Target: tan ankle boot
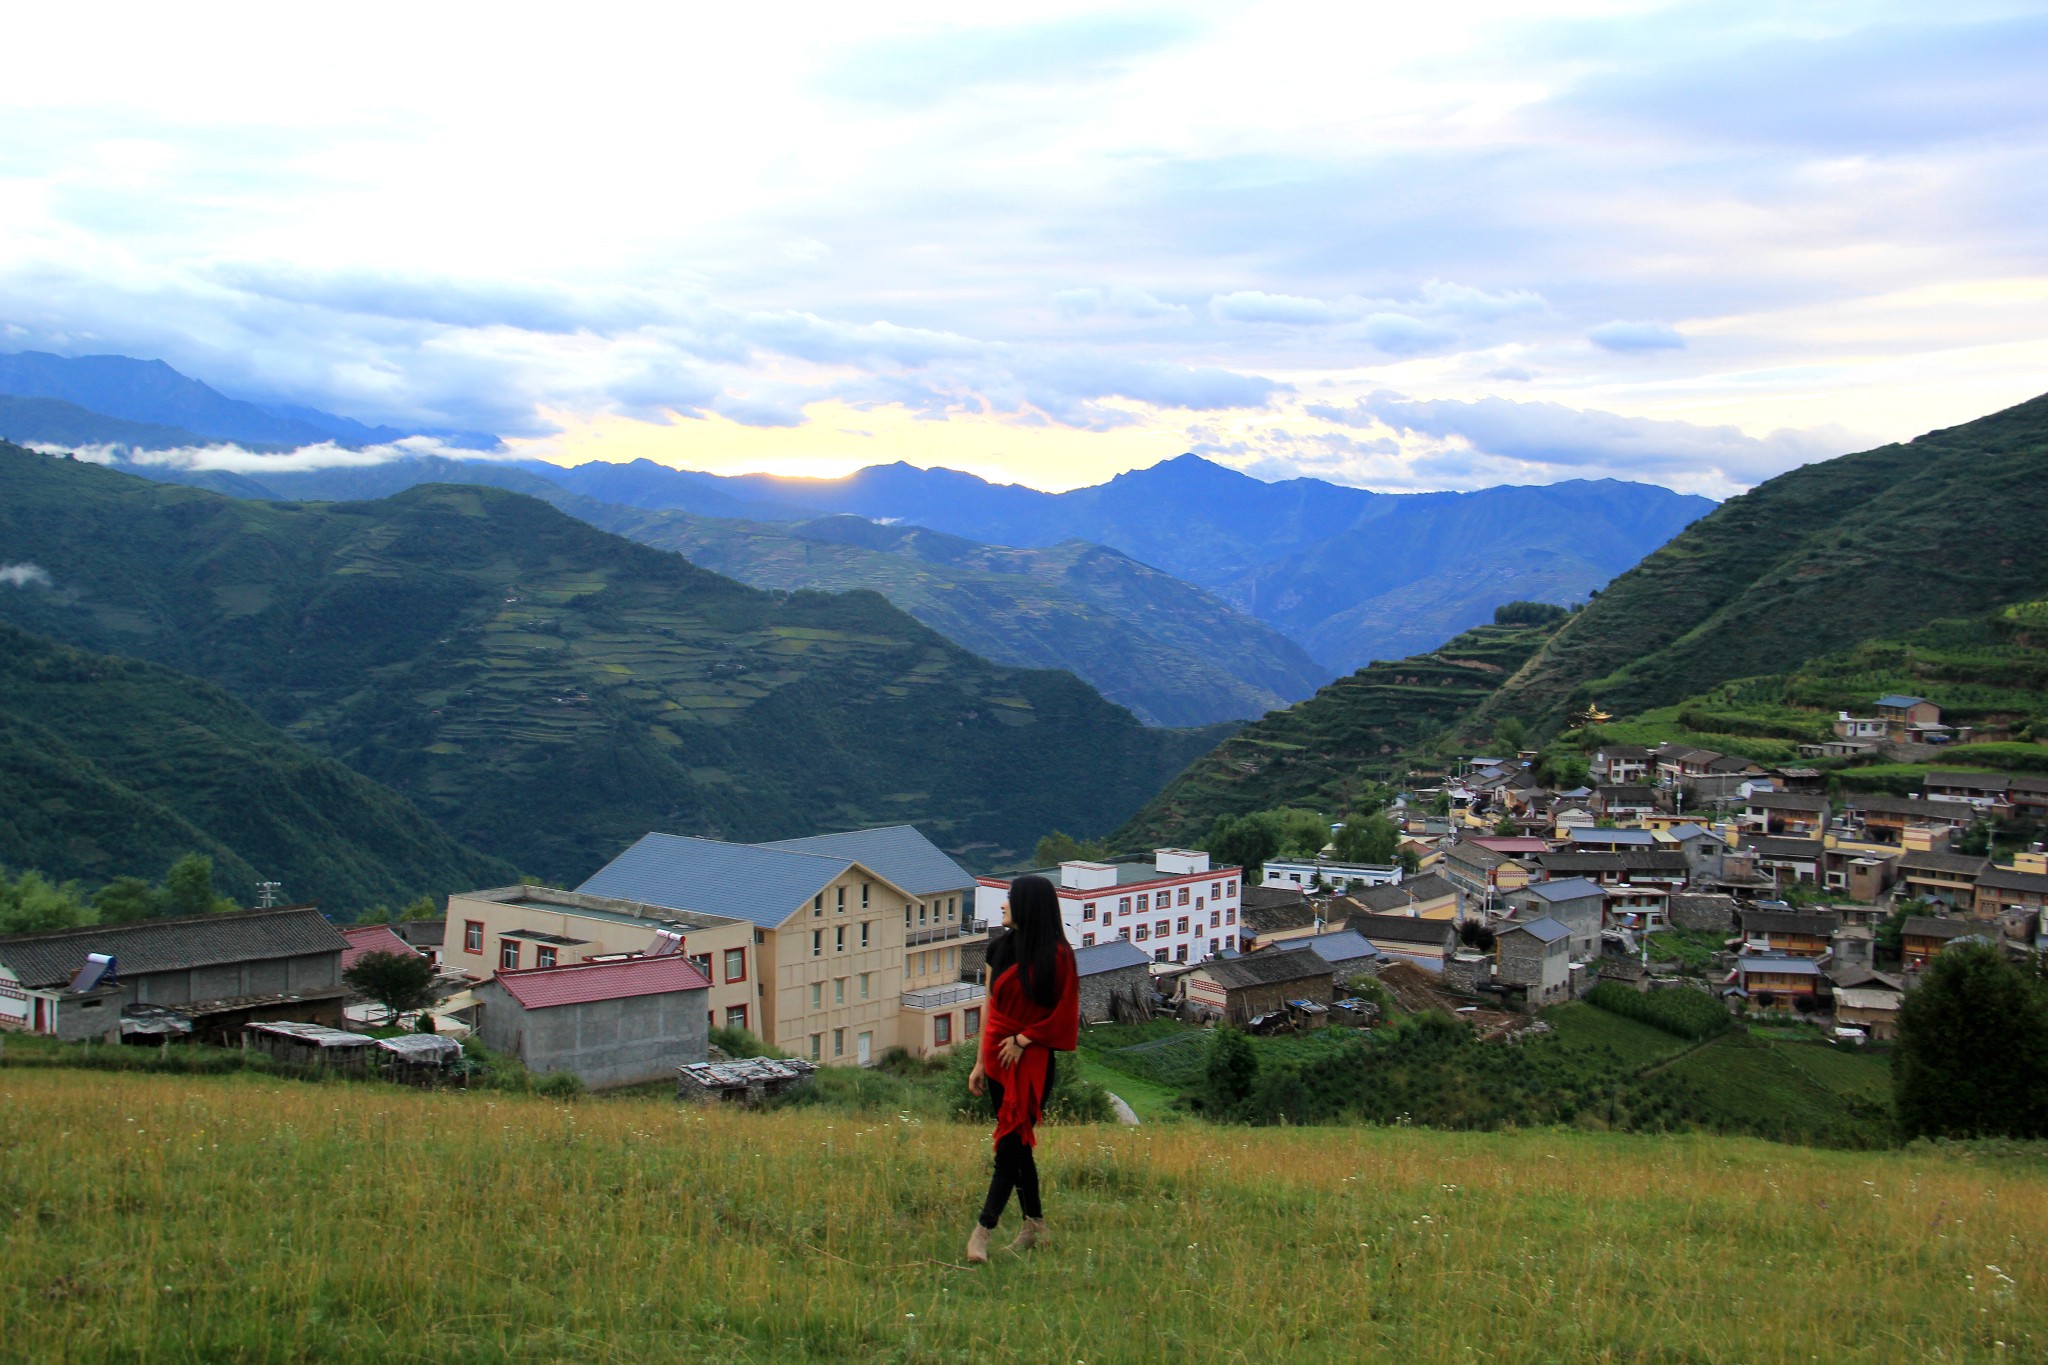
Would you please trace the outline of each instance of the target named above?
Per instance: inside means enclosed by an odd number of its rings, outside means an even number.
[[[1021,1253],[1045,1244],[1050,1240],[1043,1218],[1025,1218],[1021,1231],[1010,1247],[1013,1251]]]
[[[990,1230],[984,1227],[977,1222],[969,1237],[966,1250],[966,1260],[972,1264],[986,1264],[989,1260]]]

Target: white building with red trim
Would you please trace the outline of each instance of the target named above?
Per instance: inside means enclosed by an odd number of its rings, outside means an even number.
[[[1250,932],[1241,925],[1242,876],[1239,866],[1211,867],[1208,853],[1199,850],[1157,849],[1151,862],[1070,861],[1036,873],[1055,883],[1067,939],[1076,949],[1125,939],[1147,953],[1155,963],[1198,963],[1250,941]],[[1013,877],[977,877],[977,917],[992,927],[1001,923],[1002,907]]]

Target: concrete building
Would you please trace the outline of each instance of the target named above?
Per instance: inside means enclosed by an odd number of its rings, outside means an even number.
[[[1084,1023],[1106,1022],[1113,1019],[1116,999],[1146,1003],[1152,991],[1151,966],[1153,959],[1128,940],[1117,939],[1075,950],[1081,1018]]]
[[[0,938],[0,1029],[23,1029],[68,1040],[117,1040],[123,1035],[123,1011],[139,1006],[167,1007],[184,1023],[175,1031],[217,1040],[258,1020],[288,1020],[339,1025],[346,991],[340,980],[341,959],[349,941],[312,906],[304,905],[101,926],[60,929]],[[111,970],[91,959],[111,959]]]
[[[1262,867],[1263,885],[1296,888],[1306,891],[1346,891],[1354,882],[1364,886],[1393,885],[1402,879],[1404,869],[1397,863],[1392,865],[1352,864],[1318,858],[1309,860],[1268,860]]]
[[[1735,960],[1734,983],[1743,995],[1755,1008],[1811,1010],[1818,1000],[1822,974],[1819,966],[1809,958],[1786,956],[1744,955]]]
[[[1581,877],[1535,883],[1512,894],[1509,900],[1517,920],[1531,920],[1547,916],[1565,925],[1570,934],[1570,958],[1588,962],[1598,955],[1600,934],[1604,924],[1607,889],[1589,879]]]
[[[1524,987],[1529,1004],[1542,1006],[1569,998],[1571,990],[1572,931],[1555,919],[1546,917],[1504,925],[1496,931],[1495,978],[1504,984]]]
[[[670,1079],[680,1066],[707,1060],[709,981],[685,956],[671,954],[552,967],[502,971],[476,989],[481,1004],[478,1035],[486,1045],[517,1057],[531,1072],[572,1074],[593,1090]]]
[[[1198,963],[1249,941],[1240,924],[1241,870],[1234,866],[1211,868],[1208,853],[1197,850],[1157,849],[1150,863],[1071,861],[1037,872],[1054,883],[1068,940],[1077,949],[1117,940],[1127,940],[1149,953],[1155,963]],[[1013,878],[984,876],[977,879],[976,905],[984,921],[996,921]]]

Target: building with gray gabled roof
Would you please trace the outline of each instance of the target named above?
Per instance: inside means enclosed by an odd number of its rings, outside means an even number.
[[[861,864],[914,896],[960,896],[964,906],[976,879],[912,825],[897,825],[771,841],[754,846],[845,859]]]

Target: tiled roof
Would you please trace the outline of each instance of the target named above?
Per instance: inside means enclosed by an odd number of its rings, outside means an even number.
[[[61,929],[0,938],[0,961],[29,988],[68,984],[91,952],[113,955],[121,978],[239,962],[268,960],[345,951],[348,940],[311,905],[147,921],[132,924]]]
[[[1077,976],[1084,977],[1151,963],[1152,958],[1129,940],[1118,939],[1073,950]]]
[[[1405,914],[1414,902],[1413,894],[1407,887],[1400,885],[1366,887],[1344,898],[1375,914]]]
[[[854,859],[650,832],[576,889],[581,894],[618,898],[664,908],[744,919],[764,927],[778,926],[853,865]]]
[[[1990,868],[1990,860],[1986,857],[1924,851],[1917,851],[1905,854],[1898,863],[1901,873],[1939,873],[1974,879]]]
[[[540,1009],[608,1000],[710,988],[710,983],[684,955],[674,954],[612,962],[574,964],[560,967],[499,971],[494,981],[526,1009]]]
[[[1788,859],[1818,859],[1824,850],[1820,840],[1761,836],[1746,838],[1743,847],[1767,858]]]
[[[1817,963],[1809,959],[1794,957],[1762,956],[1746,956],[1736,959],[1739,970],[1752,973],[1769,973],[1785,975],[1820,976],[1820,969]]]
[[[1843,796],[1844,805],[1847,810],[1899,815],[1919,815],[1966,823],[1980,817],[1977,809],[1967,803],[1954,801],[1941,801],[1850,793]]]
[[[1743,912],[1741,917],[1743,931],[1746,935],[1756,933],[1807,934],[1828,938],[1840,927],[1840,915],[1834,912],[1812,912],[1752,910]]]
[[[1935,917],[1916,917],[1907,917],[1902,926],[1902,936],[1952,939],[1976,933],[1984,932],[1984,928],[1966,921]]]
[[[1619,848],[1624,846],[1655,847],[1658,842],[1654,833],[1646,830],[1604,829],[1574,829],[1570,835],[1571,842],[1578,846],[1610,846]]]
[[[759,847],[822,855],[854,861],[916,897],[961,891],[975,886],[975,878],[913,826],[899,825],[766,842]]]
[[[1818,812],[1828,809],[1829,803],[1826,797],[1820,794],[1775,791],[1771,792],[1755,792],[1745,799],[1747,805],[1767,810],[1786,810],[1806,812]]]
[[[1416,901],[1427,901],[1455,894],[1455,887],[1445,878],[1433,872],[1406,879],[1402,884]]]
[[[1953,787],[1982,792],[2005,792],[2009,788],[2011,780],[2008,775],[2000,773],[1957,771],[1951,770],[1933,770],[1926,773],[1925,784],[1929,787]]]
[[[1374,942],[1395,942],[1436,945],[1447,945],[1455,935],[1455,929],[1450,920],[1433,920],[1402,916],[1378,915],[1352,915],[1344,927]]]
[[[1211,960],[1198,968],[1227,989],[1294,981],[1319,976],[1334,977],[1334,967],[1313,949],[1304,947],[1254,953],[1235,958]]]
[[[417,950],[386,925],[379,924],[341,930],[342,937],[347,940],[349,946],[342,952],[341,967],[344,972],[363,956],[372,953],[384,953],[407,957],[420,956]]]
[[[1992,867],[1979,876],[1976,883],[1978,887],[1996,890],[2009,890],[2040,893],[2048,893],[2048,876],[2024,872],[2011,868]]]
[[[1303,947],[1313,948],[1326,961],[1333,963],[1377,956],[1378,950],[1362,936],[1348,929],[1340,929],[1303,938],[1292,939],[1277,947],[1260,950],[1266,952]]]
[[[1881,707],[1907,708],[1922,703],[1925,699],[1917,697],[1894,694],[1888,694],[1877,699],[1875,705]]]

